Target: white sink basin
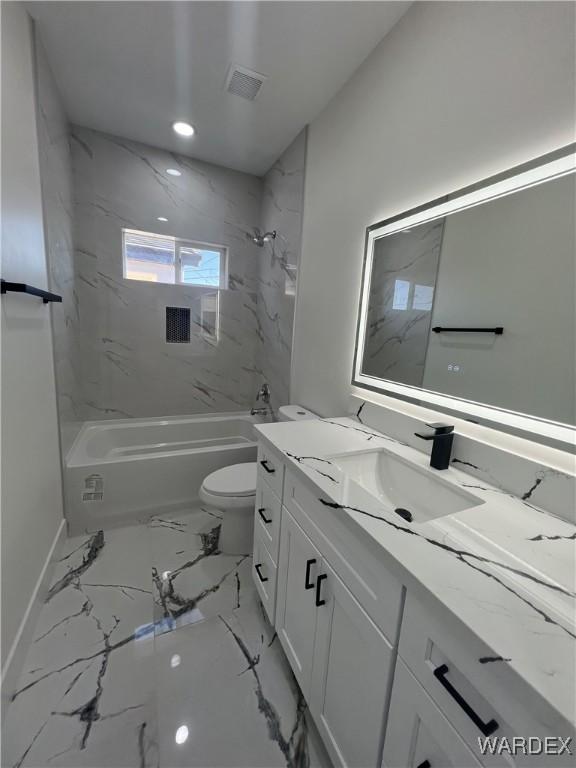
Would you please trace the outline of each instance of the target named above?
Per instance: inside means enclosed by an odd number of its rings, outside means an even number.
[[[454,485],[442,476],[443,472],[421,467],[384,449],[377,449],[368,451],[326,457],[348,477],[390,509],[409,522],[425,522],[466,510],[484,503],[483,500]]]

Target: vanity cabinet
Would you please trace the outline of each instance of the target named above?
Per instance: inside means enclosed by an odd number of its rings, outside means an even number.
[[[489,647],[415,583],[406,590],[409,574],[395,570],[396,565],[383,546],[364,533],[347,511],[327,502],[310,478],[304,479],[273,450],[260,447],[254,542],[254,579],[264,607],[273,625],[334,765],[343,768],[539,768],[570,765],[571,756],[542,760],[541,755],[480,754],[479,737],[504,737],[511,744],[515,737],[568,736],[564,724],[542,698],[531,697],[528,702],[506,660],[493,655]]]
[[[336,765],[353,767],[378,765],[385,714],[386,697],[395,655],[393,648],[327,562],[323,561],[318,579],[325,575],[324,581],[317,581],[318,603],[312,674],[310,709],[322,737]]]
[[[283,510],[277,609],[276,614],[276,628],[278,635],[304,696],[309,702],[316,626],[316,582],[322,566],[322,558],[319,551],[289,513]]]
[[[290,513],[285,507],[283,511],[277,599],[276,627],[280,640],[318,728],[335,765],[352,767],[377,766],[384,720],[386,696],[394,655],[392,647]]]
[[[383,768],[480,768],[481,765],[441,711],[420,685],[403,662],[398,658],[396,669],[384,747]]]
[[[273,626],[275,621],[278,563],[278,552],[280,540],[282,497],[284,477],[284,464],[279,456],[263,446],[259,446],[257,461],[257,484],[255,506],[253,558],[252,570],[256,587],[269,620]]]

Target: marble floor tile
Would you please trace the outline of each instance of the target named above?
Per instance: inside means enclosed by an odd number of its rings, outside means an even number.
[[[306,705],[284,656],[277,638],[253,596],[231,615],[214,617],[206,621],[157,638],[155,659],[158,702],[160,765],[179,767],[198,766],[220,768],[272,768],[286,766],[290,768],[330,765],[314,728],[309,724]]]
[[[62,549],[3,727],[2,767],[10,768],[158,768],[230,766],[305,768],[330,764],[306,711],[306,707],[272,627],[268,624],[251,578],[251,555],[225,556],[218,551],[219,518],[199,508],[185,515],[152,518],[145,524],[103,531],[69,539]],[[182,739],[181,726],[188,728],[188,738]]]
[[[153,613],[147,531],[140,526],[86,535],[68,540],[62,551],[25,660],[23,671],[5,718],[3,746],[3,766],[114,766],[133,765],[132,753],[142,745],[146,755],[154,760],[150,743],[155,742],[154,685],[151,663],[154,650]],[[146,739],[138,732],[144,722]]]
[[[155,629],[158,634],[221,614],[227,614],[239,607],[243,599],[254,590],[251,572],[251,557],[249,553],[237,555],[222,554],[219,550],[219,536],[221,520],[211,511],[200,509],[186,515],[154,518],[149,523],[154,599],[154,615]]]

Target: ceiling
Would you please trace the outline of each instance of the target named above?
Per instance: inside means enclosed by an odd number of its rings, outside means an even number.
[[[263,175],[304,126],[315,117],[410,6],[407,2],[143,2],[78,2],[31,2],[26,5],[35,20],[71,122],[259,175]],[[238,64],[268,76],[256,100],[251,102],[224,90],[229,63]],[[189,140],[177,137],[170,127],[174,120],[192,121],[198,132]]]

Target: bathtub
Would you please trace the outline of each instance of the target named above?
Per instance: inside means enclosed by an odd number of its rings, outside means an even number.
[[[66,457],[64,471],[65,503],[70,535],[140,521],[155,513],[163,514],[192,507],[198,503],[198,493],[204,477],[215,470],[231,464],[256,461],[256,441],[253,425],[260,420],[242,412],[175,417],[84,422]]]

